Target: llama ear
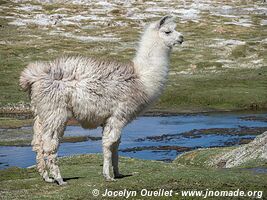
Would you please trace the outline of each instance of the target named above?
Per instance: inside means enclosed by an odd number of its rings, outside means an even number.
[[[165,23],[167,21],[173,18],[173,16],[167,15],[168,16],[164,16],[164,17],[160,19],[158,26],[158,28],[161,28]]]

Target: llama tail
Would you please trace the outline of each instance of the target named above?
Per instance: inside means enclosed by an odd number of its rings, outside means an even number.
[[[24,91],[30,91],[31,89],[31,85],[35,82],[39,80],[45,75],[47,75],[48,70],[48,66],[44,64],[39,62],[34,62],[36,63],[30,63],[22,72],[20,76],[19,84]]]

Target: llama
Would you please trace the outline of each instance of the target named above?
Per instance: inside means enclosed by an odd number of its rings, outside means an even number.
[[[36,151],[36,167],[43,179],[47,182],[56,182],[60,185],[66,184],[63,179],[56,161],[59,141],[63,136],[66,123],[69,117],[73,117],[77,119],[83,128],[93,129],[100,126],[103,128],[102,137],[103,159],[103,176],[108,181],[113,181],[117,178],[124,177],[119,173],[118,162],[118,149],[120,141],[122,128],[130,122],[142,111],[150,105],[158,98],[162,91],[167,78],[169,58],[172,47],[183,42],[183,36],[175,30],[176,26],[172,16],[166,16],[161,19],[148,25],[143,34],[135,58],[130,62],[126,63],[109,60],[101,60],[93,58],[87,58],[79,56],[73,57],[62,57],[50,62],[37,62],[29,64],[24,70],[20,77],[20,86],[30,94],[32,110],[34,114],[34,124],[33,126],[34,134],[32,142],[33,150]],[[113,177],[111,173],[111,167],[113,170]]]

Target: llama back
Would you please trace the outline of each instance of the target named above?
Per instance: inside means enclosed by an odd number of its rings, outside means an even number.
[[[31,89],[31,85],[36,82],[42,79],[50,80],[52,81],[56,80],[73,81],[73,80],[78,81],[88,78],[103,79],[107,78],[115,79],[119,79],[123,77],[118,76],[121,74],[130,76],[129,78],[134,75],[133,67],[129,65],[133,63],[128,64],[124,63],[116,62],[108,60],[101,60],[93,58],[87,58],[78,56],[72,57],[63,56],[50,62],[38,62],[30,63],[22,72],[20,78],[20,85],[22,89],[26,91]],[[124,75],[123,79],[128,79]]]
[[[19,82],[21,87],[24,91],[31,90],[31,88],[32,84],[36,82],[41,80],[45,80],[47,83],[49,79],[51,81],[66,79],[67,80],[74,79],[75,74],[75,70],[80,63],[79,62],[79,57],[75,58],[76,57],[62,57],[49,62],[35,62],[28,64],[24,70],[22,71]]]
[[[132,63],[117,62],[113,60],[103,60],[78,56],[74,57],[67,57],[65,56],[49,62],[37,62],[29,64],[22,73],[20,79],[20,84],[23,89],[30,91],[32,105],[40,110],[46,110],[48,106],[56,108],[56,102],[61,102],[61,104],[67,104],[77,118],[88,121],[88,116],[94,117],[98,112],[100,116],[99,109],[104,112],[103,116],[107,116],[116,111],[113,109],[119,105],[123,107],[123,113],[127,107],[128,111],[125,113],[138,113],[148,102],[148,98],[144,88],[144,86],[138,76]]]

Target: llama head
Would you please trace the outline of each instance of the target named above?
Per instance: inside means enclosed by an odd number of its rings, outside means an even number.
[[[164,16],[164,17],[152,24],[152,28],[158,33],[159,40],[161,40],[163,44],[164,44],[168,47],[171,48],[175,45],[178,44],[182,44],[183,40],[183,35],[175,30],[176,26],[176,24],[174,20],[174,17],[170,16]]]

